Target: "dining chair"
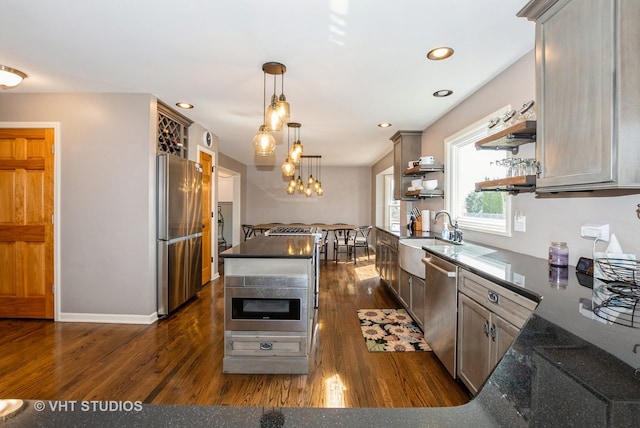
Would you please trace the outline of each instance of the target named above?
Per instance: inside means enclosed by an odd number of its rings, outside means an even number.
[[[317,227],[321,235],[319,243],[320,247],[320,254],[324,254],[324,259],[326,263],[328,256],[328,244],[329,240],[328,237],[329,233],[328,229],[323,227],[327,225],[323,223],[314,223],[313,226]]]
[[[346,253],[348,262],[352,252],[351,235],[352,230],[348,229],[338,229],[334,231],[333,251],[334,249],[334,260],[337,264],[340,253]]]
[[[357,255],[357,248],[365,248],[368,260],[370,259],[369,244],[369,235],[372,228],[371,224],[368,226],[361,226],[356,229],[354,234],[350,243],[352,247],[353,254],[354,260],[354,264],[356,263]]]
[[[253,235],[254,235],[253,225],[247,224],[243,224],[241,225],[243,232],[244,237],[244,241],[245,241],[251,237]]]

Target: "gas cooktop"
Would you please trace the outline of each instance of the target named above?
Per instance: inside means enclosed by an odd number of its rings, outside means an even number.
[[[314,235],[320,233],[320,228],[313,226],[307,226],[302,225],[298,226],[278,226],[271,229],[264,234],[268,236],[291,235]]]

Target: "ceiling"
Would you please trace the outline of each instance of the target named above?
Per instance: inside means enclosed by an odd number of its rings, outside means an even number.
[[[287,149],[287,130],[275,135],[278,142],[276,157],[254,157],[251,141],[263,119],[263,62],[275,61],[285,64],[284,92],[291,105],[291,120],[302,124],[300,135],[306,154],[322,155],[322,165],[351,166],[370,166],[391,150],[390,137],[398,130],[423,130],[534,47],[534,23],[515,16],[528,0],[402,0],[234,0],[224,1],[190,0],[124,0],[96,1],[59,0],[41,1],[3,0],[0,18],[0,63],[24,71],[29,77],[11,93],[68,92],[130,92],[151,93],[169,105],[185,100],[196,107],[180,112],[219,136],[219,151],[243,163],[277,165],[283,162]],[[453,47],[455,54],[445,61],[428,61],[425,53],[441,45]],[[442,99],[431,96],[439,89],[452,89],[453,95]],[[273,79],[268,75],[267,100],[273,92]],[[392,128],[380,129],[377,123],[392,122]]]

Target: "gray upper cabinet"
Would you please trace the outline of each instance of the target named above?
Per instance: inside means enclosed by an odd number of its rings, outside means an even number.
[[[538,127],[536,151],[541,168],[536,191],[541,192],[572,191],[606,189],[640,189],[640,81],[637,77],[640,61],[640,2],[636,0],[534,0],[517,14],[536,21],[536,58]]]
[[[404,199],[404,193],[407,189],[410,179],[404,180],[403,172],[408,169],[408,162],[418,160],[421,155],[421,141],[422,131],[398,131],[390,138],[394,145],[394,199],[399,200]]]

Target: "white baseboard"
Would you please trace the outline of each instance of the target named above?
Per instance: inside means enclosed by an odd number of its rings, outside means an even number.
[[[158,320],[157,311],[149,315],[138,315],[116,314],[104,314],[82,313],[60,313],[56,321],[65,322],[77,322],[100,323],[125,324],[144,324],[146,325],[151,324]]]

